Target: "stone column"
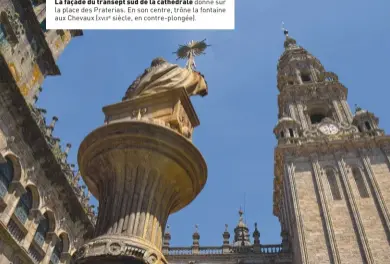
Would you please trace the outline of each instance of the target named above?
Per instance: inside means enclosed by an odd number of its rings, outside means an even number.
[[[161,252],[162,246],[162,236],[169,214],[178,211],[190,203],[199,193],[205,184],[207,175],[205,162],[200,153],[191,142],[189,138],[180,133],[179,125],[182,118],[176,115],[177,106],[190,116],[192,107],[184,90],[168,91],[167,97],[158,94],[134,100],[126,101],[104,108],[106,115],[106,124],[89,134],[80,145],[78,156],[79,167],[84,180],[92,194],[99,200],[99,211],[94,238],[78,250],[76,257],[78,263],[95,264],[106,263],[168,263]],[[155,114],[161,117],[160,101],[161,107],[170,108],[165,113],[176,113],[163,120],[155,118]],[[160,111],[156,112],[145,107],[152,104]]]

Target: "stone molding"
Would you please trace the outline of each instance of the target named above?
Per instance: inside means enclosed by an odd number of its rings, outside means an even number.
[[[154,98],[139,98],[127,101],[105,108],[106,118],[106,124],[90,133],[81,144],[78,153],[78,161],[81,174],[89,190],[99,201],[99,215],[96,226],[94,239],[83,246],[78,252],[77,263],[85,263],[108,260],[108,256],[122,256],[140,259],[149,264],[166,262],[161,252],[162,244],[162,233],[165,227],[169,214],[178,211],[187,205],[198,195],[205,185],[207,177],[207,166],[201,154],[187,137],[160,124],[145,122],[141,115],[152,115],[162,109],[166,113],[166,109],[172,111],[163,122],[175,120],[181,115],[175,110],[175,106],[181,106],[183,111],[188,114],[193,107],[188,100],[186,107],[183,103],[188,96],[181,90],[176,90],[167,98],[169,107],[163,105],[159,108],[138,111],[137,118],[133,119],[135,112],[132,103],[140,109],[145,109],[142,105],[144,99],[148,102]],[[162,100],[161,94],[149,96]],[[193,125],[197,125],[193,115]]]
[[[92,240],[84,245],[76,251],[75,256],[76,261],[81,261],[85,259],[102,256],[123,256],[130,257],[143,260],[147,264],[153,264],[158,263],[167,264],[166,260],[162,253],[156,248],[149,243],[141,239],[137,238],[132,238],[121,236],[105,236]]]

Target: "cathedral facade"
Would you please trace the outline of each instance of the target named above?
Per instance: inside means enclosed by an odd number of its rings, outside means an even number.
[[[128,259],[119,262],[114,260],[125,255],[147,264],[168,263],[178,264],[237,263],[325,264],[390,263],[390,191],[390,139],[379,126],[378,119],[374,114],[358,107],[352,112],[347,102],[347,88],[340,83],[336,74],[325,70],[319,60],[297,44],[285,31],[284,51],[279,60],[277,78],[279,119],[274,130],[277,140],[275,151],[274,212],[281,224],[281,244],[269,245],[262,243],[257,225],[252,230],[245,224],[243,212],[239,212],[238,222],[231,236],[228,226],[221,233],[221,245],[203,247],[197,227],[193,235],[193,244],[189,246],[170,247],[171,236],[167,222],[169,214],[186,206],[203,189],[207,176],[207,167],[195,147],[191,153],[178,153],[179,145],[190,147],[193,130],[200,123],[189,99],[190,95],[207,95],[207,84],[200,73],[168,63],[161,58],[153,60],[150,68],[131,85],[122,102],[105,108],[105,126],[127,134],[153,130],[167,140],[173,159],[183,163],[182,168],[173,161],[169,168],[165,159],[163,169],[157,165],[166,157],[149,152],[140,159],[133,176],[124,176],[119,172],[106,174],[116,176],[109,190],[101,191],[98,180],[88,176],[84,179],[94,195],[100,198],[101,209],[97,218],[96,209],[89,204],[90,192],[78,182],[81,176],[67,160],[70,144],[63,145],[53,134],[57,116],[47,122],[44,109],[37,108],[36,104],[45,76],[61,74],[55,62],[71,39],[84,34],[79,30],[45,30],[45,0],[9,0],[0,3],[0,235],[0,264],[40,263],[44,264],[75,263],[130,263]],[[89,171],[100,173],[93,164],[91,142],[97,139],[94,131],[82,144],[79,153],[79,164],[87,175]],[[191,181],[175,179],[175,183],[187,188],[171,188],[172,181],[164,176],[173,172],[188,173]],[[168,71],[192,89],[173,88],[169,78],[164,79]],[[144,77],[154,73],[163,77],[161,83],[144,81]],[[134,132],[120,125],[123,120],[133,122]],[[118,199],[127,200],[121,207],[111,208]],[[110,131],[103,126],[99,131],[108,138]],[[149,150],[154,143],[145,135],[145,141]],[[131,149],[133,163],[140,154]],[[128,117],[122,111],[135,107]],[[156,190],[157,183],[164,187],[165,192]],[[110,168],[112,161],[108,161],[104,169]],[[191,164],[184,164],[189,158],[193,160]],[[115,183],[122,187],[118,192]],[[107,195],[112,190],[116,195]],[[113,142],[107,141],[111,148]]]
[[[67,162],[67,153],[72,145],[64,143],[62,147],[59,138],[54,137],[53,132],[57,117],[46,123],[45,110],[37,108],[35,104],[41,91],[45,77],[60,75],[60,71],[56,63],[59,56],[72,39],[83,34],[81,30],[46,30],[45,1],[35,0],[9,0],[0,2],[0,203],[0,264],[43,263],[70,263],[72,255],[78,244],[83,243],[83,237],[93,230],[95,218],[94,211],[88,203],[89,196],[78,183],[79,176],[73,171],[75,166]]]

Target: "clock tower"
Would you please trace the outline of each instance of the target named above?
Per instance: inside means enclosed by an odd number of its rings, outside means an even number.
[[[379,120],[374,114],[357,107],[353,114],[347,102],[347,88],[340,83],[336,74],[325,70],[320,61],[299,45],[285,31],[284,52],[278,62],[277,86],[279,91],[278,99],[279,119],[274,131],[279,143],[275,150],[274,212],[279,219],[286,242],[293,253],[294,263],[311,264],[348,263],[390,263],[390,138],[378,127]]]

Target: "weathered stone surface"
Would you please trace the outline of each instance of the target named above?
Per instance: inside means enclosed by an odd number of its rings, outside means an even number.
[[[81,173],[85,182],[94,196],[99,200],[99,214],[95,232],[95,237],[81,248],[77,254],[78,263],[82,263],[91,257],[99,259],[100,263],[105,263],[103,256],[126,256],[141,259],[148,264],[161,263],[167,263],[161,251],[162,247],[162,236],[169,214],[178,211],[187,205],[199,194],[206,182],[207,174],[206,164],[198,150],[177,130],[171,128],[165,124],[176,118],[175,105],[190,104],[186,93],[179,93],[179,97],[165,92],[149,96],[147,102],[151,105],[161,99],[161,94],[167,95],[165,100],[170,107],[166,115],[154,115],[165,107],[149,107],[148,119],[142,118],[140,111],[135,118],[132,111],[122,111],[126,109],[139,108],[139,99],[122,103],[113,107],[105,107],[106,115],[110,115],[105,125],[97,129],[87,136],[80,146],[78,158]],[[161,124],[149,120],[167,120]],[[189,110],[192,106],[183,108]]]

